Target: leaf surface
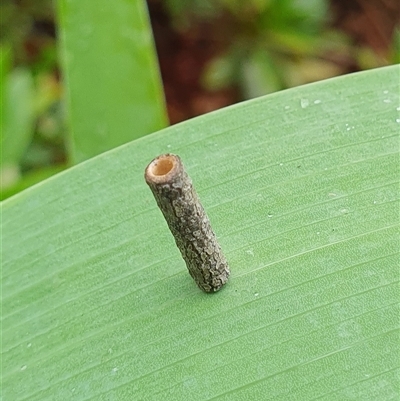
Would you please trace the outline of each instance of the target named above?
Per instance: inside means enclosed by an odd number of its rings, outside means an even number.
[[[249,101],[179,124],[130,143],[83,163],[2,202],[2,400],[250,400],[396,400],[399,395],[399,137],[400,118],[399,67],[395,66],[341,77],[284,91]],[[202,293],[190,277],[159,210],[143,178],[144,168],[153,157],[166,151],[181,155],[231,266],[231,279],[222,291],[212,295]]]

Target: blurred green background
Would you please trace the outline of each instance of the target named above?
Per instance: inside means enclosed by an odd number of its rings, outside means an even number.
[[[400,3],[396,0],[250,0],[244,2],[237,0],[148,0],[147,4],[160,67],[169,122],[173,124],[243,100],[291,87],[347,73],[398,63],[400,42],[398,26]],[[60,59],[60,47],[57,41],[60,17],[57,2],[50,0],[2,0],[1,5],[1,72],[0,77],[1,99],[1,197],[4,199],[70,166],[66,92]],[[119,0],[115,0],[112,6],[118,8]]]

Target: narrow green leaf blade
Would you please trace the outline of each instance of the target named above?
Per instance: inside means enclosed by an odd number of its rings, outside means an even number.
[[[233,106],[169,128],[96,157],[2,202],[2,388],[4,400],[261,400],[394,400],[399,398],[400,353],[399,348],[399,129],[400,125],[399,66],[394,66],[306,85]],[[144,168],[153,157],[165,151],[180,154],[192,178],[231,267],[231,279],[222,291],[212,295],[202,293],[191,279],[143,177]]]
[[[2,116],[1,123],[1,167],[16,165],[18,164],[32,138],[34,127],[34,104],[33,100],[34,92],[32,75],[29,70],[21,67],[15,69],[5,76],[3,89],[1,88],[4,92],[2,96],[4,100],[1,105],[1,112]]]
[[[61,54],[64,65],[64,77],[66,83],[71,135],[70,152],[72,162],[78,162],[167,126],[167,121],[162,88],[145,1],[118,1],[98,0],[94,5],[91,1],[71,0],[58,0],[60,25]]]

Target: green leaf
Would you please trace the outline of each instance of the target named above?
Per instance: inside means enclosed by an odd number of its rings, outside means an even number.
[[[2,116],[1,123],[1,167],[10,166],[18,164],[31,140],[33,134],[34,126],[33,80],[29,70],[22,68],[16,68],[5,77],[4,82],[4,99],[1,105],[1,112]]]
[[[3,42],[0,46],[0,103],[0,127],[3,127],[4,112],[5,112],[4,108],[5,106],[6,96],[4,88],[6,87],[7,77],[11,67],[11,48],[9,44],[3,44]]]
[[[28,69],[20,67],[8,72],[9,65],[11,61],[10,50],[4,47],[1,50],[1,67],[0,90],[1,94],[0,115],[0,152],[1,156],[0,165],[0,177],[1,199],[4,195],[4,192],[17,184],[20,178],[20,163],[31,141],[34,131],[35,116],[34,103],[34,85],[32,75]]]
[[[1,195],[1,201],[11,196],[16,194],[21,191],[50,177],[55,174],[61,172],[68,167],[64,165],[52,165],[48,167],[43,167],[40,169],[31,171],[25,174],[20,178],[12,185],[8,186],[6,189],[2,188]],[[2,174],[6,173],[10,174],[13,171],[6,171]]]
[[[287,90],[230,107],[174,126],[100,155],[2,202],[2,391],[4,400],[277,400],[396,400],[399,396],[399,184],[399,130],[400,124],[399,65],[341,77]],[[216,232],[231,267],[231,278],[223,290],[213,295],[202,293],[191,279],[143,176],[145,167],[152,158],[165,151],[181,155]]]
[[[61,46],[61,54],[64,64],[64,77],[66,82],[70,119],[70,128],[72,135],[70,149],[72,161],[78,162],[167,126],[167,120],[162,89],[146,7],[145,0],[116,2],[105,0],[97,0],[95,8],[91,1],[71,0],[58,0],[59,10]]]
[[[236,74],[237,66],[236,68],[237,61],[234,54],[228,54],[218,57],[214,58],[206,65],[205,70],[202,77],[202,84],[207,90],[212,91],[223,89],[234,85],[234,79]]]
[[[394,29],[390,53],[391,53],[391,61],[393,64],[396,63],[400,63],[400,27],[398,27]]]
[[[241,79],[240,81],[243,93],[246,98],[252,98],[274,92],[282,88],[282,82],[280,78],[278,69],[277,69],[273,59],[265,50],[259,49],[255,49],[242,64]]]

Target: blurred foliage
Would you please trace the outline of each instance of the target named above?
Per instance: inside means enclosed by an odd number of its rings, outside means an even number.
[[[211,60],[203,76],[203,86],[209,90],[216,90],[235,85],[240,88],[244,98],[251,98],[286,88],[320,80],[346,73],[349,65],[357,63],[360,69],[368,69],[395,63],[400,52],[395,46],[386,59],[376,54],[369,47],[354,46],[346,35],[332,28],[332,11],[328,0],[251,0],[244,2],[237,0],[208,0],[202,1],[166,0],[169,12],[173,17],[175,26],[184,32],[190,25],[190,21],[200,19],[212,19],[221,21],[225,37],[230,39],[225,53]]]
[[[0,4],[1,20],[1,133],[2,166],[1,175],[1,198],[3,199],[51,175],[48,171],[58,171],[65,168],[65,147],[64,143],[65,125],[64,104],[62,98],[62,85],[59,78],[57,53],[54,26],[54,13],[52,1],[46,0],[27,1],[22,0],[18,1],[4,0]]]
[[[399,27],[395,29],[393,36],[392,45],[390,51],[390,58],[392,63],[395,64],[399,64],[400,62],[400,27]]]
[[[171,21],[172,29],[183,34],[195,24],[210,23],[217,27],[215,41],[219,51],[209,62],[204,72],[202,82],[203,86],[211,91],[232,86],[239,89],[243,98],[255,97],[285,88],[323,79],[359,69],[367,69],[400,62],[400,31],[396,30],[393,36],[392,45],[387,54],[376,54],[371,48],[364,46],[355,46],[346,35],[333,28],[333,13],[328,0],[249,0],[245,2],[238,0],[152,0],[163,5]],[[60,79],[56,43],[55,13],[53,0],[2,0],[0,4],[1,22],[1,66],[0,83],[1,89],[2,199],[66,167],[66,120],[62,85]]]

